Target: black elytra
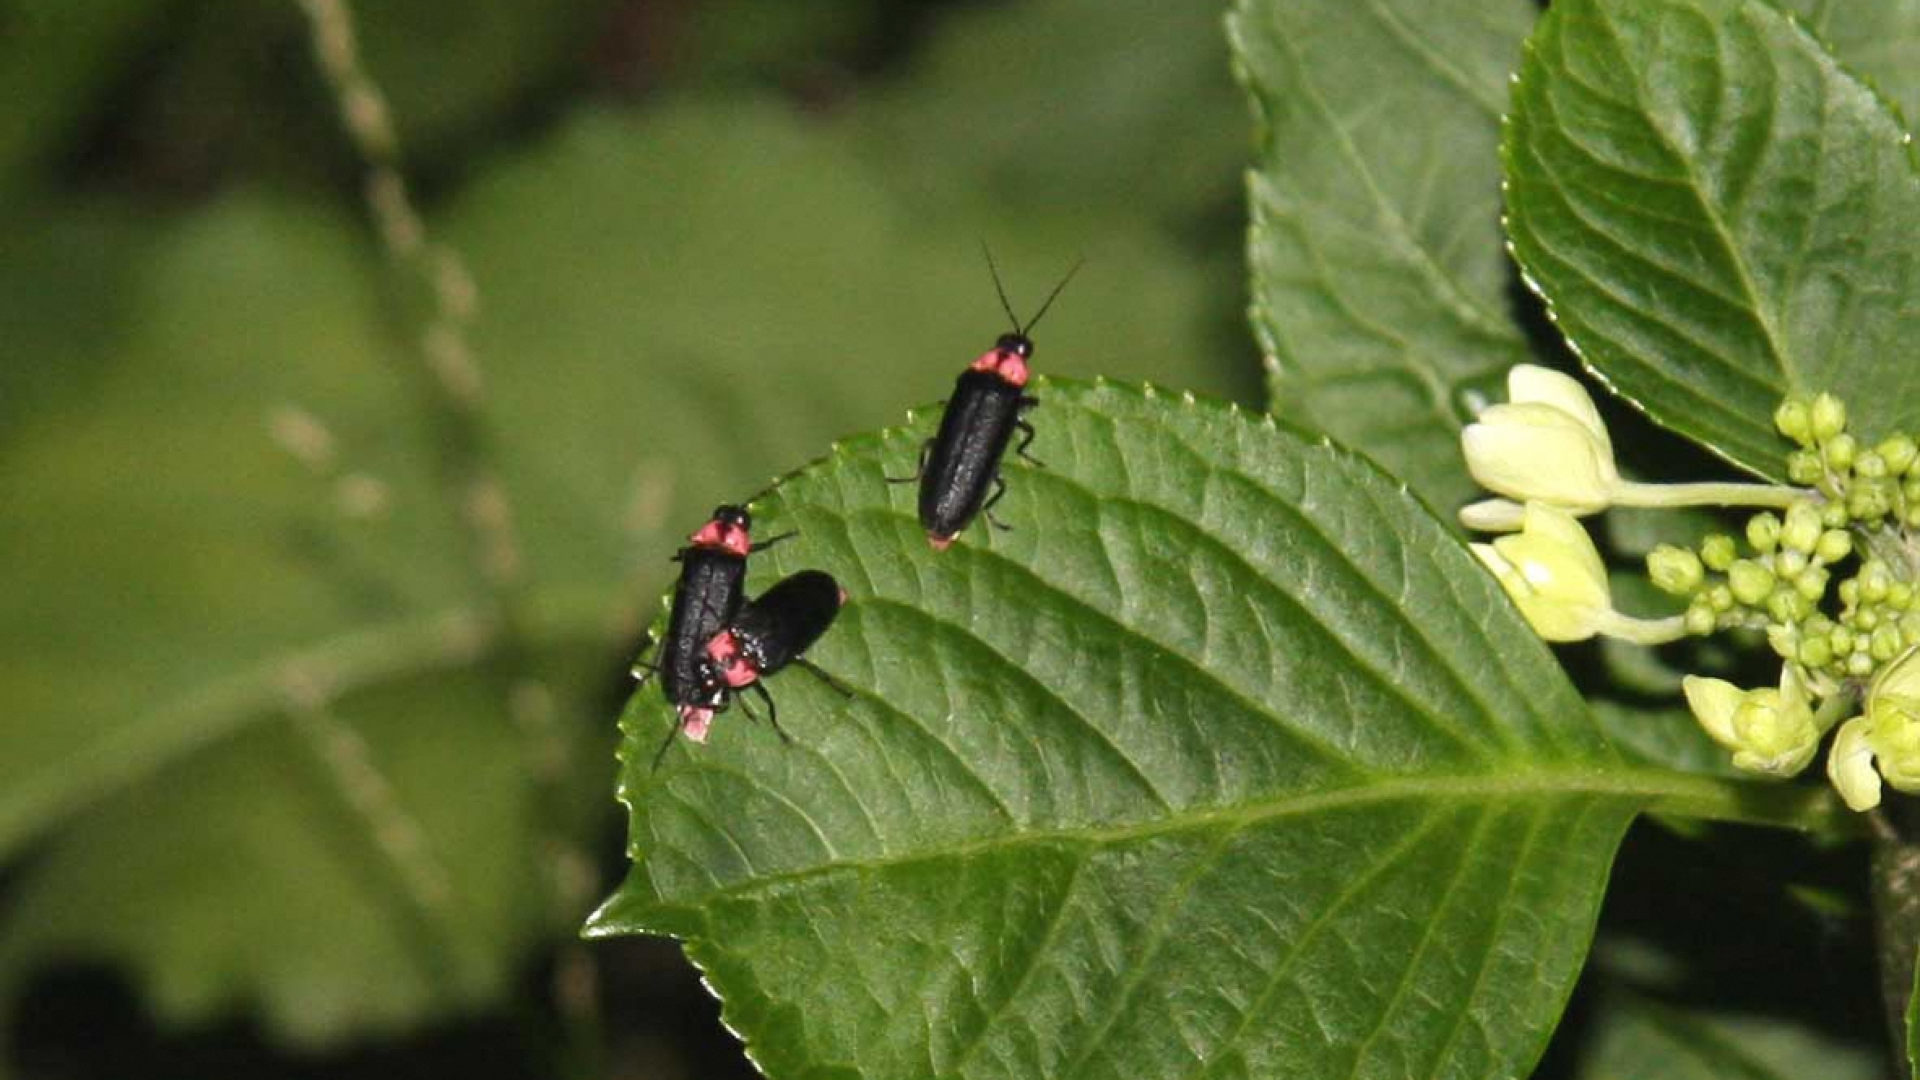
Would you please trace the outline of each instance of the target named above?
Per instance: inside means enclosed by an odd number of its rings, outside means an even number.
[[[706,665],[705,648],[709,641],[735,617],[743,603],[747,556],[791,537],[793,532],[783,533],[756,544],[750,540],[751,516],[744,507],[724,503],[672,558],[681,565],[666,632],[651,663],[640,661],[635,674],[658,675],[665,698],[676,706],[688,703],[700,688]]]
[[[699,672],[678,704],[681,717],[655,756],[655,767],[682,731],[702,742],[712,718],[728,710],[738,692],[751,689],[767,708],[767,720],[784,741],[792,741],[779,724],[774,700],[761,681],[790,665],[802,667],[845,696],[852,696],[852,691],[803,656],[831,626],[847,596],[832,576],[818,570],[804,570],[785,578],[759,596],[742,605],[735,616],[711,637],[699,658]],[[753,716],[743,698],[742,707]]]
[[[1015,329],[1001,336],[960,375],[945,408],[937,434],[923,446],[917,475],[900,481],[919,480],[918,517],[933,547],[941,551],[982,512],[995,527],[1006,528],[992,517],[991,508],[1005,492],[1001,463],[1016,431],[1023,435],[1016,451],[1034,465],[1042,464],[1025,452],[1035,433],[1022,414],[1040,402],[1025,391],[1034,344],[1029,334],[1080,267],[1077,261],[1056,285],[1033,318],[1023,326],[1012,311],[989,250],[985,253],[1000,301]]]

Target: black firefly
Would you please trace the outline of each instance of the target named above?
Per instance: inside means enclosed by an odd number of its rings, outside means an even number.
[[[737,693],[751,689],[767,708],[767,720],[783,740],[791,741],[778,722],[775,702],[761,680],[791,665],[803,668],[843,695],[852,696],[852,691],[803,655],[830,628],[847,596],[830,574],[809,569],[790,576],[740,607],[736,615],[709,639],[700,658],[700,672],[684,699],[676,701],[680,719],[656,756],[655,767],[679,734],[695,742],[705,742],[713,718],[729,709]],[[750,716],[754,715],[743,697],[741,704]]]
[[[937,434],[923,445],[916,476],[890,479],[894,482],[919,481],[918,517],[935,550],[943,550],[983,511],[995,527],[1007,528],[992,517],[991,510],[1006,491],[1000,465],[1016,430],[1023,436],[1014,451],[1034,465],[1042,464],[1026,452],[1036,433],[1021,415],[1040,401],[1025,392],[1034,345],[1029,334],[1080,267],[1077,262],[1053,289],[1037,313],[1024,327],[1013,313],[989,251],[986,255],[998,296],[1015,330],[1002,335],[959,376],[953,395],[948,399]]]
[[[689,544],[672,556],[681,566],[665,637],[661,639],[653,662],[639,661],[634,669],[643,684],[650,675],[658,673],[665,698],[678,707],[699,689],[706,663],[705,645],[734,618],[742,604],[748,555],[792,537],[791,531],[755,544],[750,539],[751,518],[744,506],[722,505],[716,508],[709,521],[689,537]]]

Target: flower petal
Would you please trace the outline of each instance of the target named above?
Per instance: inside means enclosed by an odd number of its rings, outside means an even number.
[[[1598,444],[1611,454],[1610,438],[1590,395],[1578,380],[1554,369],[1528,364],[1518,364],[1511,369],[1508,376],[1509,400],[1516,403],[1529,402],[1549,405],[1571,416],[1587,428]]]
[[[1690,709],[1707,734],[1718,743],[1730,749],[1738,750],[1741,744],[1734,730],[1733,717],[1745,698],[1745,691],[1731,683],[1720,679],[1688,675],[1683,678],[1683,691]]]
[[[1865,716],[1849,719],[1839,728],[1828,757],[1827,768],[1829,779],[1849,808],[1857,812],[1874,808],[1881,801],[1881,779],[1874,765],[1874,753],[1869,736],[1869,724]]]

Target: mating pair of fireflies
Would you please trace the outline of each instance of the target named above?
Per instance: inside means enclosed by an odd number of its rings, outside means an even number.
[[[802,667],[844,695],[852,692],[803,655],[830,627],[847,596],[831,576],[816,570],[799,571],[750,601],[743,596],[748,555],[794,536],[791,531],[754,544],[747,509],[723,504],[674,557],[682,565],[666,632],[652,661],[635,665],[642,681],[655,674],[679,718],[655,757],[656,768],[677,736],[704,743],[714,716],[726,711],[741,692],[752,690],[766,707],[768,722],[784,741],[788,738],[762,679],[790,665]],[[1070,268],[1025,326],[1013,314],[989,252],[988,262],[999,298],[1013,326],[959,376],[936,434],[922,446],[917,474],[888,481],[919,484],[918,516],[933,548],[944,551],[975,517],[984,514],[995,528],[1007,528],[991,516],[993,507],[1005,493],[1000,465],[1016,431],[1022,436],[1015,452],[1034,465],[1042,464],[1026,452],[1036,433],[1022,415],[1040,402],[1026,391],[1034,345],[1029,335],[1079,267]],[[755,715],[742,697],[743,710]]]

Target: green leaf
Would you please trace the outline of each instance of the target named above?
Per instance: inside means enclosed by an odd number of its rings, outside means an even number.
[[[631,808],[632,875],[590,923],[592,934],[661,932],[679,935],[725,1001],[725,1016],[770,1075],[1180,1075],[1204,1067],[1239,1075],[1316,1076],[1375,1071],[1469,1077],[1524,1074],[1540,1051],[1585,952],[1612,850],[1632,813],[1684,779],[1622,766],[1543,647],[1444,527],[1363,459],[1221,407],[1139,390],[1053,381],[1037,386],[1040,469],[1012,465],[1003,534],[976,525],[947,553],[931,552],[913,514],[913,494],[882,481],[908,469],[931,422],[851,441],[756,504],[757,520],[802,537],[755,560],[753,590],[803,565],[835,573],[852,599],[812,657],[859,691],[848,703],[800,673],[772,680],[791,748],[737,714],[721,718],[708,746],[676,745],[657,774],[649,766],[673,716],[653,686],[636,693],[624,717],[622,796]]]
[[[1347,3],[1342,0],[1240,0],[1228,22],[1236,63],[1255,106],[1257,151],[1249,183],[1251,226],[1248,244],[1255,331],[1270,360],[1272,411],[1331,433],[1406,479],[1429,504],[1447,513],[1478,495],[1459,455],[1456,435],[1476,404],[1501,397],[1504,371],[1532,354],[1512,314],[1511,273],[1500,240],[1497,148],[1508,77],[1538,8],[1531,0]]]
[[[0,994],[53,958],[121,963],[167,1022],[202,1022],[254,1006],[268,1031],[309,1044],[402,1027],[496,999],[510,988],[523,951],[558,923],[536,846],[542,827],[577,835],[593,812],[576,798],[565,824],[537,818],[522,739],[494,679],[477,674],[490,634],[454,558],[462,539],[435,486],[429,445],[382,329],[377,267],[347,226],[312,210],[237,199],[164,232],[151,256],[122,270],[123,293],[48,293],[34,317],[83,327],[100,317],[117,332],[74,336],[85,393],[37,379],[0,440],[0,534],[16,581],[0,598],[0,686],[10,707],[0,751],[0,851],[36,855],[15,867],[0,947]],[[327,421],[345,467],[385,486],[387,515],[352,519],[336,509],[334,486],[274,447],[269,419],[291,405]],[[535,627],[535,651],[569,658],[544,665],[558,715],[583,718],[597,632],[578,614]],[[330,686],[329,715],[297,719],[295,683]],[[575,744],[570,773],[581,783],[598,771]],[[57,245],[38,241],[14,249],[55,259]],[[562,722],[555,738],[581,741],[585,727]]]
[[[142,35],[164,20],[154,6],[135,0],[96,0],[86,4],[12,4],[0,16],[0,98],[9,104],[0,114],[0,194],[12,195],[45,159],[59,153],[105,85],[115,77],[116,67]]]
[[[1813,1076],[1826,1080],[1877,1080],[1884,1075],[1880,1055],[1777,1016],[1684,1008],[1620,988],[1612,988],[1598,1001],[1596,1024],[1572,1074],[1578,1080],[1802,1080]]]
[[[912,72],[860,104],[860,120],[873,128],[872,150],[909,179],[908,190],[965,201],[1015,205],[1055,214],[1120,213],[1133,218],[1190,218],[1232,200],[1246,148],[1245,117],[1238,105],[1215,5],[1136,0],[1024,0],[1018,4],[958,9],[946,15]]]
[[[667,554],[718,500],[744,498],[839,434],[896,419],[904,402],[934,396],[1004,325],[976,240],[997,218],[920,219],[884,170],[863,164],[839,135],[765,103],[741,101],[579,117],[462,190],[430,226],[466,256],[480,300],[471,338],[529,577],[529,634],[551,695],[567,805],[549,822],[529,787],[545,759],[511,737],[486,611],[462,562],[467,539],[437,473],[435,427],[419,407],[411,332],[395,324],[385,265],[359,223],[287,201],[237,197],[168,225],[121,226],[51,210],[20,220],[0,275],[0,305],[27,365],[0,364],[0,539],[10,558],[10,587],[0,591],[0,854],[18,860],[0,933],[0,998],[49,962],[120,964],[168,1024],[204,1023],[252,1009],[268,1034],[316,1045],[498,1004],[528,954],[585,913],[548,902],[542,830],[590,844],[613,735],[597,702],[623,665],[672,569]],[[1102,363],[1218,388],[1228,372],[1190,342],[1202,286],[1186,254],[1136,222],[1106,218],[1086,269],[1040,331],[1039,369],[1093,371]],[[1015,233],[998,250],[1017,302],[1034,302],[1083,241],[1041,228]],[[293,405],[332,431],[333,465],[316,474],[275,445],[270,422]],[[288,675],[320,677],[340,695],[319,733],[292,708]],[[341,511],[339,482],[351,474],[385,486],[385,513],[355,518]],[[327,748],[358,744],[392,798],[366,803],[365,774]],[[421,881],[439,879],[459,902],[443,903]],[[251,875],[231,852],[262,853]]]
[[[1867,80],[1908,117],[1920,115],[1920,0],[1884,0],[1869,4],[1848,3],[1843,0],[1791,0],[1778,5],[1798,16],[1850,69]]]
[[[1731,753],[1713,742],[1689,711],[1683,708],[1639,708],[1608,699],[1589,700],[1589,704],[1598,725],[1625,759],[1647,766],[1740,779],[1752,779],[1731,765]]]
[[[1920,191],[1904,130],[1884,104],[1803,30],[1774,8],[1745,0],[1572,0],[1554,4],[1531,40],[1516,88],[1505,141],[1510,226],[1515,253],[1584,362],[1658,421],[1755,472],[1782,477],[1787,443],[1772,431],[1771,412],[1786,393],[1831,390],[1847,399],[1861,437],[1870,440],[1920,424],[1920,398],[1909,392],[1903,350],[1920,330],[1920,268],[1908,241],[1920,224]]]

